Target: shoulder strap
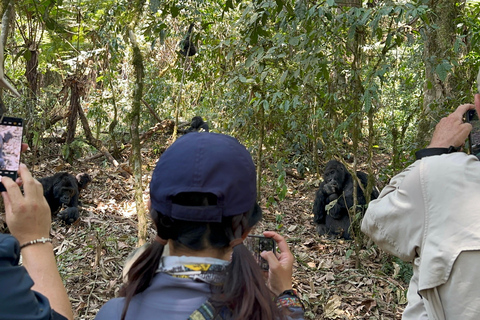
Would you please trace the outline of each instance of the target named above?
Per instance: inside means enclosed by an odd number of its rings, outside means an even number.
[[[191,314],[187,320],[226,320],[232,318],[228,315],[230,315],[229,309],[225,307],[223,308],[219,311],[215,308],[209,300],[208,300],[203,304]]]

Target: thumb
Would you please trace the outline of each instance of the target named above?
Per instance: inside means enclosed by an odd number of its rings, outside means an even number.
[[[278,259],[273,251],[264,251],[260,253],[261,257],[267,261],[270,268],[275,268],[279,263]]]

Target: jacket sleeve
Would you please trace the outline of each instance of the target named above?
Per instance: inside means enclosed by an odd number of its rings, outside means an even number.
[[[412,261],[415,257],[417,248],[420,247],[424,229],[425,209],[422,186],[422,179],[421,174],[423,165],[422,160],[418,160],[399,174],[392,178],[388,185],[384,188],[377,199],[370,202],[362,222],[361,230],[366,234],[382,249],[400,258],[405,261]]]
[[[48,299],[40,293],[31,290],[33,283],[25,268],[19,265],[20,250],[18,242],[12,235],[0,234],[0,288],[5,288],[0,291],[0,302],[1,318],[14,320],[19,319],[42,320],[66,320],[66,318],[51,309]]]

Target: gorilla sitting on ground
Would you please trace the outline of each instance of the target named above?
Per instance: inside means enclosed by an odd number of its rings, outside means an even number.
[[[202,128],[205,132],[209,132],[209,127],[207,123],[199,116],[196,116],[192,118],[192,119],[190,127],[184,131],[184,133],[195,132],[199,132]]]
[[[92,180],[90,176],[86,173],[79,174],[75,177],[67,172],[60,172],[51,176],[38,179],[39,182],[43,185],[44,195],[50,207],[52,215],[56,213],[63,207],[66,207],[56,215],[67,224],[71,224],[76,221],[79,217],[78,204],[79,206],[79,192],[87,187],[87,186]]]
[[[323,176],[324,181],[320,185],[315,198],[313,209],[314,221],[317,225],[317,231],[320,235],[325,234],[333,236],[339,236],[347,239],[351,239],[349,230],[350,226],[349,208],[353,207],[353,180],[352,176],[341,162],[334,160],[330,160],[326,165]],[[361,187],[357,183],[357,204],[360,206],[366,206],[366,200]],[[368,175],[357,170],[357,176],[364,189],[367,187],[368,179]],[[380,194],[375,186],[372,191],[370,199],[376,199]]]

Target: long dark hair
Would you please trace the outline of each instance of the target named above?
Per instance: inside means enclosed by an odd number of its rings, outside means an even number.
[[[227,269],[226,278],[222,287],[213,294],[209,301],[219,310],[223,307],[229,308],[232,314],[232,319],[238,320],[243,319],[259,320],[283,318],[273,299],[273,295],[265,284],[265,280],[260,268],[252,255],[244,245],[240,244],[233,247],[232,259]],[[261,219],[261,209],[256,203],[253,209],[246,213],[231,217],[224,217],[220,223],[210,223],[175,220],[152,209],[150,213],[157,228],[157,232],[161,239],[172,239],[174,247],[184,247],[191,250],[201,250],[209,247],[228,250],[232,240],[240,238]],[[164,248],[161,243],[153,242],[133,264],[128,273],[128,281],[120,290],[119,295],[125,297],[125,302],[121,320],[125,319],[128,307],[133,296],[144,291],[150,284],[159,265]],[[189,193],[177,198],[176,202],[183,205],[205,205],[212,204],[211,194],[204,194],[200,200],[198,193]]]

